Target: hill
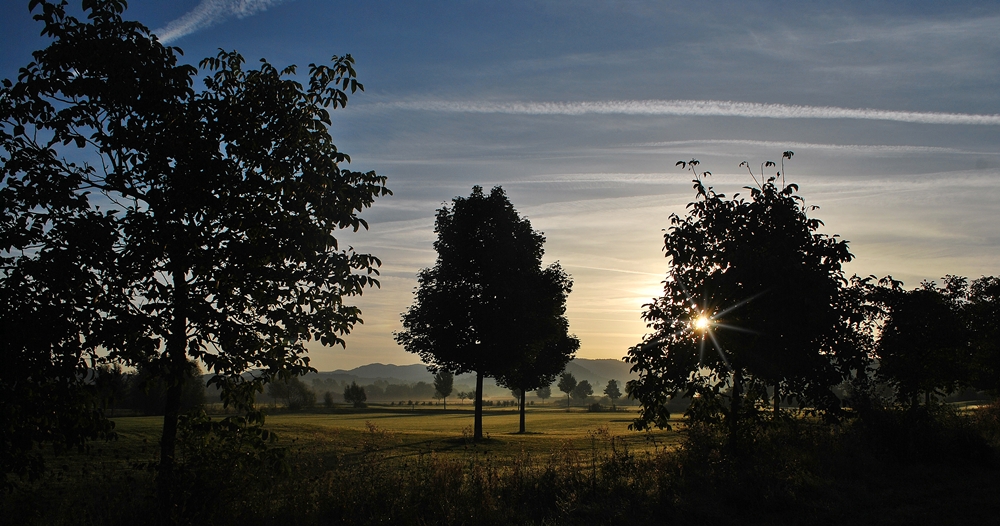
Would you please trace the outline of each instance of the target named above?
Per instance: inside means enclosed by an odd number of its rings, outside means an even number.
[[[329,379],[342,383],[356,382],[361,385],[374,384],[397,384],[412,385],[418,382],[433,383],[433,377],[424,364],[416,364],[402,365],[373,363],[346,370],[341,369],[308,375],[303,379],[307,384],[316,379],[324,380]],[[580,359],[569,361],[565,370],[573,375],[579,381],[586,380],[590,382],[596,393],[600,393],[610,379],[616,379],[622,387],[626,381],[634,376],[629,373],[629,365],[619,360],[609,359]],[[455,391],[473,390],[475,383],[475,376],[471,374],[462,374],[455,377]],[[487,378],[484,382],[484,395],[489,396],[504,396],[509,391],[497,385],[493,379]]]

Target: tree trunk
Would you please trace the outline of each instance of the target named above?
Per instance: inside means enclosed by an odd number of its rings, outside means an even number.
[[[526,431],[525,426],[525,407],[526,393],[522,388],[520,396],[520,408],[519,429],[519,433],[523,435]]]
[[[741,368],[736,368],[733,377],[733,383],[731,407],[730,420],[729,424],[730,430],[730,440],[734,453],[737,449],[738,423],[740,417],[742,402],[742,394],[743,374]]]
[[[448,397],[443,397],[443,404],[445,412],[447,408],[447,403],[446,398]]]
[[[173,484],[173,471],[176,448],[176,439],[184,374],[187,366],[187,296],[186,269],[177,264],[171,272],[174,286],[174,297],[172,298],[173,316],[166,344],[166,361],[168,369],[165,379],[167,387],[161,443],[160,461],[158,473],[158,489],[161,502],[167,511],[170,506],[170,495]]]
[[[474,440],[482,440],[483,436],[482,416],[483,410],[482,394],[483,384],[483,374],[477,370],[476,375],[475,411],[474,422]]]

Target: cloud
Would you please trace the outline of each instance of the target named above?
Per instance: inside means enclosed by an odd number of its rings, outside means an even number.
[[[179,18],[170,22],[164,27],[153,31],[162,43],[167,44],[179,38],[214,25],[229,17],[234,16],[241,19],[266,10],[271,7],[282,3],[286,0],[202,0],[200,4],[191,11]]]
[[[974,151],[948,147],[900,145],[827,144],[749,140],[715,139],[705,139],[703,140],[692,140],[649,142],[622,145],[622,147],[681,147],[695,145],[713,145],[717,144],[728,145],[741,145],[774,149],[799,149],[845,151],[862,153],[889,154],[909,154],[918,153],[941,154],[999,155],[997,152]]]
[[[408,110],[469,113],[527,115],[567,115],[571,116],[591,114],[707,116],[789,119],[853,119],[890,121],[929,124],[976,125],[1000,125],[1000,114],[987,115],[950,113],[897,111],[872,109],[856,109],[825,106],[808,106],[730,101],[698,100],[625,100],[620,101],[570,102],[511,102],[405,101],[376,104],[377,107]]]

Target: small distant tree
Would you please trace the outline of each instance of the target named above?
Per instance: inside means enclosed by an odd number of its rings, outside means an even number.
[[[447,408],[446,398],[453,392],[454,374],[445,370],[439,370],[434,376],[434,387],[437,394],[439,394],[443,401],[445,411]]]
[[[535,390],[535,393],[538,398],[543,401],[551,397],[551,385],[546,385]]]
[[[588,380],[581,380],[575,387],[572,391],[571,396],[579,400],[584,401],[594,393],[593,388]]]
[[[283,400],[286,407],[291,410],[297,410],[314,406],[316,399],[315,393],[297,376],[292,376],[284,379],[277,379],[268,384],[268,395],[275,400]]]
[[[345,402],[350,403],[356,408],[361,408],[366,407],[367,396],[364,388],[360,386],[353,380],[349,386],[345,387],[344,394],[344,398]]]
[[[325,408],[330,409],[333,407],[334,403],[333,395],[330,391],[326,391],[323,396],[323,402]]]
[[[621,397],[621,392],[618,383],[614,378],[608,381],[607,385],[604,390],[604,394],[608,396],[611,401],[612,405],[612,410],[616,409],[615,408],[615,401]]]
[[[571,394],[577,386],[577,381],[571,373],[563,373],[557,385],[560,391],[566,393],[567,397],[567,410],[569,410],[570,402],[570,396]]]

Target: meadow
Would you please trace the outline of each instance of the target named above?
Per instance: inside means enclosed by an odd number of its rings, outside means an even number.
[[[808,418],[792,418],[757,428],[745,456],[735,461],[720,453],[726,441],[717,428],[685,426],[681,420],[672,421],[672,429],[648,433],[627,430],[635,410],[592,412],[553,405],[528,407],[526,434],[517,434],[517,412],[511,408],[487,408],[484,414],[485,441],[471,441],[472,406],[457,404],[444,411],[438,406],[347,408],[296,413],[272,411],[265,426],[279,437],[265,451],[246,444],[190,440],[183,450],[179,503],[167,522],[188,524],[609,524],[627,521],[633,524],[907,524],[929,521],[983,523],[998,513],[998,406],[966,411],[943,407],[931,422],[913,424],[895,412],[833,429]],[[2,500],[5,518],[20,524],[133,524],[164,519],[155,501],[154,469],[161,417],[125,417],[115,419],[118,439],[94,444],[87,453],[69,452],[48,457],[50,468],[42,479],[21,485]],[[909,438],[899,431],[915,431]]]

